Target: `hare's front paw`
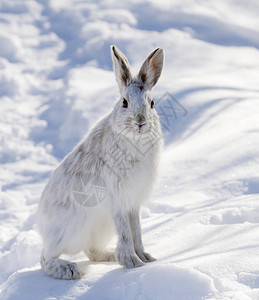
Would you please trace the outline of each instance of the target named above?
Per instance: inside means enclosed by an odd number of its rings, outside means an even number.
[[[156,261],[156,258],[152,257],[149,253],[141,251],[137,251],[136,253],[139,258],[144,262],[146,263]]]
[[[120,253],[117,255],[117,259],[120,264],[125,268],[131,268],[140,267],[144,265],[144,263],[139,259],[137,255],[133,254],[124,253]]]

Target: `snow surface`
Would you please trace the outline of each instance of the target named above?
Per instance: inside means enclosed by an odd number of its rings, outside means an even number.
[[[258,74],[259,68],[259,4],[257,0],[243,1],[231,0],[207,1],[191,0],[185,1],[131,0],[127,1],[33,0],[0,0],[0,183],[0,299],[183,299],[232,299],[236,300],[259,299],[259,138]],[[36,228],[36,211],[41,191],[55,166],[74,146],[94,122],[112,107],[118,92],[112,69],[109,46],[114,43],[126,54],[135,70],[155,47],[163,47],[166,55],[165,69],[154,92],[155,102],[162,98],[160,113],[166,141],[160,181],[150,203],[142,211],[143,237],[145,246],[158,260],[141,268],[125,271],[117,263],[90,263],[81,253],[74,258],[86,274],[81,280],[73,281],[55,280],[44,275],[39,266],[39,260],[42,244]],[[169,98],[173,103],[175,110],[167,108],[169,117],[161,113]]]

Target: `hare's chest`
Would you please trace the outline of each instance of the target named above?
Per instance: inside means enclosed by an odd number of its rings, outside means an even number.
[[[146,173],[149,173],[149,169],[152,164],[152,157],[147,156],[133,153],[125,151],[120,151],[122,152],[115,153],[111,156],[104,162],[106,169],[108,169],[115,180],[124,181],[134,181],[138,178],[145,176]]]
[[[123,207],[132,208],[140,205],[149,197],[157,172],[156,154],[151,152],[144,155],[138,153],[132,154],[125,152],[124,153],[112,160],[107,160],[104,164],[103,173],[111,198],[122,203]]]

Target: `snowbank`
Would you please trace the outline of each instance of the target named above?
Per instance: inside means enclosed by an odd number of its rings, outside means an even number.
[[[149,0],[129,1],[37,1],[3,0],[0,4],[0,142],[0,281],[1,299],[189,299],[259,299],[259,293],[258,228],[259,218],[258,116],[259,24],[258,16],[259,6],[257,1],[239,2],[233,0],[200,2],[196,0],[186,2]],[[166,64],[158,85],[154,91],[155,104],[160,116],[166,143],[160,180],[151,203],[142,212],[144,245],[159,260],[142,268],[125,271],[115,264],[106,263],[90,264],[81,254],[75,258],[86,274],[81,281],[59,281],[45,276],[39,268],[38,262],[42,245],[36,226],[36,210],[41,191],[55,166],[74,146],[96,120],[111,109],[118,94],[110,56],[110,44],[116,44],[127,56],[134,70],[138,69],[144,58],[156,47],[164,47],[166,56]]]

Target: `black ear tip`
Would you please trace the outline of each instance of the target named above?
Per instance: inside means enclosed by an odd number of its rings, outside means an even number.
[[[111,45],[111,48],[114,53],[116,53],[116,46],[115,45]]]
[[[164,53],[162,52],[164,52],[163,48],[159,48],[155,49],[154,53],[155,51],[155,53],[160,52]]]
[[[111,48],[115,57],[118,59],[119,59],[118,52],[117,53],[116,46],[114,45],[112,45]]]

